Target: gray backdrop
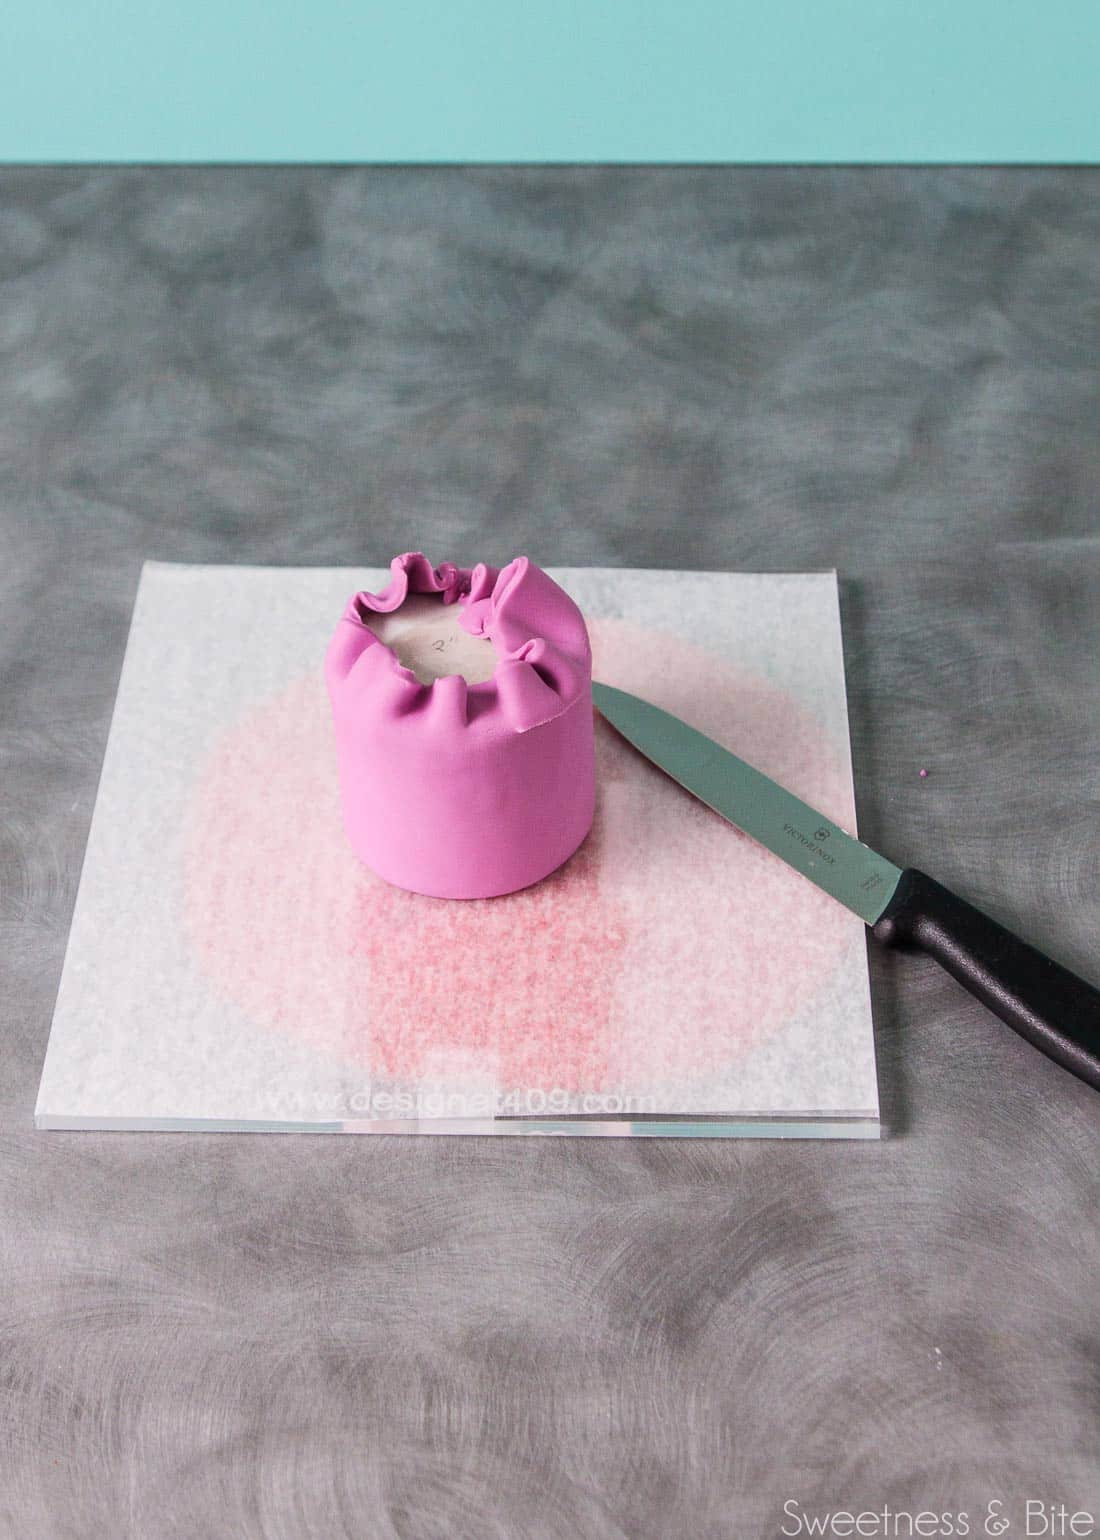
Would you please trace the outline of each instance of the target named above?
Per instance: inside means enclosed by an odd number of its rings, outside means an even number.
[[[1093,978],[1100,978],[1100,640],[1100,171],[1041,169],[6,169],[0,172],[0,1104],[0,1526],[6,1537],[768,1537],[782,1533],[785,1500],[819,1516],[838,1507],[968,1509],[974,1532],[994,1499],[1022,1526],[1026,1498],[1100,1508],[1100,1325],[1097,1303],[1098,1096],[1034,1053],[923,960],[876,955],[871,961],[887,1140],[876,1146],[37,1134],[32,1109],[141,559],[376,564],[413,545],[439,558],[770,569],[837,567],[841,574],[859,812],[864,837],[964,890]]]

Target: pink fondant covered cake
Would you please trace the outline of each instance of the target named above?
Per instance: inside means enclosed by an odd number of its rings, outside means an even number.
[[[583,616],[568,595],[525,556],[501,568],[432,566],[421,552],[395,557],[390,582],[380,593],[359,592],[350,599],[326,653],[325,675],[332,704],[344,821],[354,851],[374,872],[398,886],[442,898],[491,897],[524,888],[559,867],[585,838],[593,819],[595,779],[590,645]]]

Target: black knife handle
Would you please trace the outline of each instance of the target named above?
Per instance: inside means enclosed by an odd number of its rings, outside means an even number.
[[[1100,1089],[1100,991],[1015,936],[992,919],[919,870],[904,870],[892,898],[872,930],[877,939],[888,945],[914,945],[928,954],[1005,1022],[1046,1055],[1095,1088]]]

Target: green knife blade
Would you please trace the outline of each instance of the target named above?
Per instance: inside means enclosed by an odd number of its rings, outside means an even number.
[[[903,876],[900,869],[737,756],[675,716],[623,690],[593,682],[593,701],[605,719],[646,757],[710,808],[772,852],[872,926],[881,916]]]

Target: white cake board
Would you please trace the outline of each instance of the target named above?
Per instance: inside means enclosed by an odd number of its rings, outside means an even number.
[[[139,587],[34,1118],[38,1128],[705,1136],[877,1137],[879,1118],[864,925],[655,771],[599,722],[599,811],[591,838],[565,869],[523,894],[472,903],[427,899],[389,888],[355,862],[343,838],[321,661],[348,595],[386,582],[383,570],[210,567],[148,563]],[[551,569],[590,619],[598,676],[674,709],[856,833],[836,574],[702,574],[603,569]]]

